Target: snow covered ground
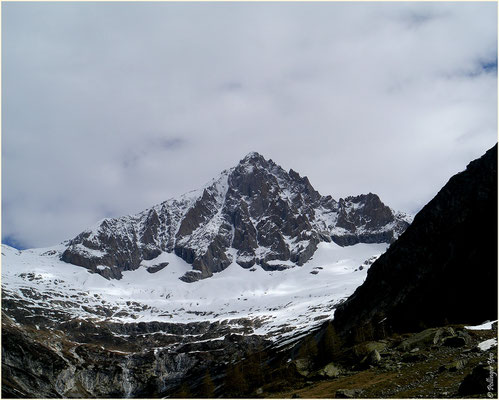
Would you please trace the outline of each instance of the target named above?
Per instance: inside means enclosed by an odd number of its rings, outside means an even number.
[[[268,272],[257,266],[253,270],[245,269],[234,263],[226,269],[210,278],[191,283],[186,283],[178,279],[193,268],[172,253],[163,253],[155,259],[144,263],[138,270],[124,272],[122,280],[108,280],[83,268],[59,261],[60,254],[66,248],[62,245],[50,248],[19,251],[2,244],[2,286],[4,298],[15,298],[33,306],[50,307],[78,318],[124,322],[159,321],[182,323],[194,321],[221,321],[248,318],[259,322],[253,332],[277,340],[306,331],[333,315],[335,306],[350,295],[365,280],[369,264],[365,261],[384,252],[388,244],[359,244],[343,248],[333,243],[320,243],[318,249],[311,260],[301,267],[296,267],[280,271]],[[146,267],[168,261],[167,267],[155,273],[148,273]],[[105,315],[92,311],[103,307],[111,311]]]
[[[480,325],[472,326],[467,326],[464,328],[471,330],[488,330],[492,329],[492,326],[497,320],[493,321],[489,321],[484,323]]]
[[[487,340],[486,340],[478,344],[478,348],[482,351],[486,351],[495,346],[497,346],[497,339],[495,338]]]

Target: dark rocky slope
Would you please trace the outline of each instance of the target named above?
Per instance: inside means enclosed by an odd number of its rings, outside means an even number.
[[[178,199],[168,200],[137,215],[104,220],[93,229],[87,230],[71,240],[61,259],[66,262],[81,266],[109,278],[121,278],[123,271],[137,269],[143,260],[152,260],[163,252],[174,253],[193,266],[194,270],[184,275],[183,280],[190,281],[208,277],[235,262],[245,268],[250,268],[256,264],[268,270],[288,269],[291,264],[300,266],[312,257],[320,241],[333,241],[342,246],[360,243],[391,243],[408,227],[410,219],[402,213],[396,213],[383,203],[378,196],[372,193],[335,200],[330,196],[322,196],[313,188],[308,179],[291,170],[287,172],[271,160],[267,160],[257,153],[250,153],[235,167],[225,171],[202,190],[189,193]]]
[[[440,191],[416,216],[412,224],[371,267],[366,280],[345,303],[336,310],[334,323],[337,331],[345,333],[367,325],[373,330],[387,329],[395,332],[414,331],[429,326],[438,326],[450,323],[478,323],[490,319],[497,319],[497,250],[497,144],[480,158],[470,163],[464,171],[452,177]]]
[[[43,325],[41,319],[37,317],[38,326],[32,323],[33,318],[27,318],[20,312],[15,321],[5,314],[2,315],[2,398],[160,398],[171,394],[182,382],[202,377],[207,370],[225,369],[225,365],[237,362],[268,343],[260,337],[251,333],[251,320],[246,329],[234,329],[229,322],[215,323],[205,322],[182,324],[154,322],[128,323],[122,324],[81,320],[75,319]]]
[[[319,365],[309,358],[303,357],[311,353],[299,351],[299,357],[288,364],[285,357],[281,361],[279,368],[287,370],[287,374],[260,386],[260,396],[255,396],[258,388],[244,397],[285,398],[458,398],[497,398],[497,346],[481,347],[485,341],[490,341],[497,337],[497,324],[490,329],[476,330],[459,325],[430,328],[420,332],[389,336],[382,340],[363,342],[349,348],[342,348],[342,354],[338,354]],[[319,344],[319,353],[324,353],[325,348]]]

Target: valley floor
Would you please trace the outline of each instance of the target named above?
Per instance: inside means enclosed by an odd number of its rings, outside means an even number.
[[[457,341],[444,344],[434,344],[428,345],[423,342],[430,336],[422,333],[391,338],[377,343],[383,343],[387,347],[379,352],[381,357],[379,362],[364,368],[359,365],[353,365],[350,370],[343,371],[338,377],[319,381],[307,377],[302,381],[282,390],[263,392],[260,396],[268,398],[345,398],[349,397],[360,398],[461,398],[466,397],[497,398],[497,323],[493,329],[462,329],[463,327],[448,327],[440,329],[453,329],[457,332],[465,332],[462,336],[467,341]],[[402,350],[399,345],[405,341],[413,344],[411,349]],[[468,381],[468,389],[460,388],[465,377]],[[437,329],[423,331],[430,334]],[[466,378],[473,373],[473,378]]]

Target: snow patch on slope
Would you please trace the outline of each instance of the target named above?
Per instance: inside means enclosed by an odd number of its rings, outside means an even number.
[[[482,324],[474,326],[465,326],[466,329],[473,330],[488,330],[492,329],[492,325],[498,321],[496,320],[494,321],[488,321]]]
[[[487,340],[486,340],[478,344],[478,348],[482,351],[485,351],[490,349],[493,347],[497,346],[497,339],[495,338]]]
[[[163,253],[154,259],[142,262],[141,267],[133,271],[124,271],[122,280],[108,280],[83,268],[62,262],[58,259],[65,246],[19,251],[2,244],[2,287],[6,298],[12,297],[23,300],[35,307],[37,303],[36,296],[30,296],[29,290],[50,295],[45,303],[77,318],[123,322],[160,321],[183,323],[208,320],[212,322],[248,318],[258,322],[253,332],[277,340],[306,331],[328,318],[332,318],[336,305],[348,297],[365,280],[368,268],[358,269],[367,259],[384,252],[388,244],[358,244],[354,246],[341,247],[333,243],[320,243],[312,259],[302,266],[277,272],[265,271],[260,267],[245,269],[234,263],[209,279],[186,283],[178,279],[193,267],[172,253]],[[146,267],[167,262],[168,266],[155,273],[149,273]],[[112,310],[112,315],[100,315],[91,311],[103,307]],[[131,300],[136,306],[130,306]]]

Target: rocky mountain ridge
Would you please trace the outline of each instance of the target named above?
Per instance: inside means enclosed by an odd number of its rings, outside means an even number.
[[[92,229],[83,232],[70,241],[60,260],[84,267],[107,278],[121,279],[123,271],[135,270],[145,261],[153,260],[163,252],[174,253],[193,266],[193,270],[185,274],[181,279],[188,282],[212,276],[234,262],[247,269],[257,265],[267,270],[280,270],[302,265],[312,257],[320,242],[334,242],[342,246],[364,243],[391,243],[407,228],[411,220],[409,216],[394,211],[382,203],[378,196],[372,193],[335,200],[330,196],[322,196],[313,188],[308,179],[291,170],[287,172],[271,160],[267,160],[258,153],[251,152],[237,166],[225,171],[201,190],[191,192],[177,199],[170,199],[137,215],[105,219]]]
[[[399,332],[413,331],[423,327],[443,325],[447,323],[477,323],[489,319],[497,319],[498,239],[497,144],[481,157],[468,164],[466,170],[453,176],[432,200],[416,215],[412,224],[401,236],[369,269],[366,280],[345,303],[335,311],[335,325],[339,331],[345,332],[369,324]]]

